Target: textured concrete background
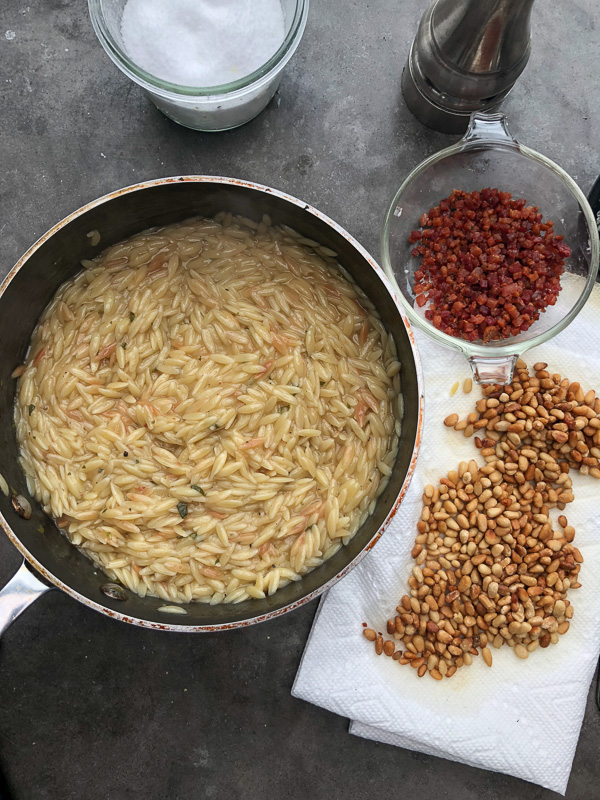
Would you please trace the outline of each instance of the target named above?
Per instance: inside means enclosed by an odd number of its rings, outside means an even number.
[[[40,600],[5,635],[0,646],[0,761],[16,800],[256,799],[266,797],[366,800],[374,796],[476,800],[549,800],[557,795],[513,779],[350,737],[346,720],[291,698],[289,692],[316,605],[247,631],[200,637],[151,633],[108,620],[54,591]],[[419,126],[399,97],[400,73],[425,2],[417,0],[313,0],[304,40],[286,72],[278,95],[262,115],[243,128],[224,134],[204,135],[182,129],[164,118],[110,62],[93,35],[83,0],[1,0],[0,17],[0,278],[37,237],[70,211],[106,192],[141,180],[183,173],[219,174],[255,180],[293,193],[336,219],[377,256],[380,225],[387,204],[405,174],[423,158],[453,140]],[[533,15],[533,51],[529,66],[504,106],[513,134],[565,166],[587,193],[599,171],[600,13],[596,0],[537,1]],[[600,715],[590,699],[567,796],[571,800],[599,799],[598,762]],[[12,575],[20,560],[7,540],[0,539],[0,586]]]

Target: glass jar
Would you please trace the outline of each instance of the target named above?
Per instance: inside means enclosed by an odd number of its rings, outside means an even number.
[[[131,60],[124,47],[121,31],[121,20],[126,0],[88,0],[91,20],[98,39],[113,62],[133,81],[144,89],[154,104],[167,116],[185,127],[203,131],[222,131],[237,127],[249,121],[261,112],[272,98],[279,85],[283,69],[297,48],[305,28],[310,0],[281,0],[286,31],[284,40],[277,52],[257,70],[242,78],[227,84],[209,87],[195,87],[179,85],[162,80],[143,69]]]

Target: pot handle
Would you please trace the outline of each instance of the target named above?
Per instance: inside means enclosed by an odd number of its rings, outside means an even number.
[[[38,577],[24,560],[17,572],[0,591],[0,636],[23,611],[42,595],[55,587],[48,584]]]

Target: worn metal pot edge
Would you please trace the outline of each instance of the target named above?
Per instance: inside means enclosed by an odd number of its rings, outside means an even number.
[[[23,545],[14,533],[4,516],[0,513],[0,525],[10,540],[29,564],[49,582],[77,601],[109,617],[144,628],[174,632],[198,633],[223,631],[248,626],[281,616],[317,598],[350,572],[375,545],[394,517],[407,491],[413,476],[420,447],[424,414],[423,378],[421,364],[412,329],[393,288],[382,269],[366,250],[343,228],[327,216],[308,204],[286,193],[258,183],[228,177],[201,175],[189,175],[163,178],[131,185],[107,194],[81,207],[64,218],[38,239],[16,263],[0,286],[0,298],[12,279],[35,251],[47,240],[72,220],[82,215],[91,209],[119,196],[159,185],[180,182],[207,182],[242,186],[276,196],[297,206],[321,220],[333,228],[361,253],[378,275],[394,299],[412,345],[417,377],[419,403],[417,429],[409,467],[400,491],[392,509],[371,540],[355,558],[330,580],[303,598],[282,608],[243,621],[214,625],[194,625],[161,623],[151,622],[114,611],[80,594],[48,571]]]

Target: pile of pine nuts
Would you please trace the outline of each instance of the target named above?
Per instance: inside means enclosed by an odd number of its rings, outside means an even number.
[[[412,556],[416,563],[408,582],[410,588],[387,623],[387,637],[363,624],[363,635],[374,644],[377,655],[383,653],[402,664],[410,664],[421,678],[427,673],[437,680],[452,676],[462,665],[470,665],[479,652],[488,666],[492,665],[492,650],[508,644],[522,660],[539,647],[546,648],[568,630],[574,609],[567,597],[568,590],[580,587],[578,575],[583,558],[573,543],[575,531],[562,513],[556,526],[549,516],[550,508],[562,511],[574,499],[570,467],[600,479],[600,401],[591,390],[585,394],[579,385],[547,371],[545,363],[535,363],[532,376],[520,359],[511,385],[482,387],[483,397],[464,421],[452,413],[444,422],[469,437],[476,433],[475,443],[486,463],[481,467],[473,459],[441,479],[438,487],[425,486],[422,512]]]

